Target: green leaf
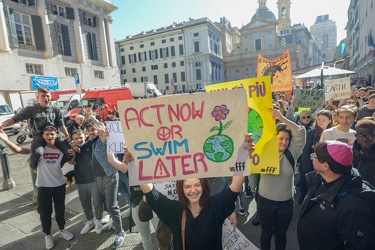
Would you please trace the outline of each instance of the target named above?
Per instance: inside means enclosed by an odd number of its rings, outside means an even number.
[[[231,124],[233,121],[232,120],[228,121],[225,125],[224,123],[223,130],[224,130],[228,128]]]
[[[210,132],[212,132],[216,130],[219,130],[219,127],[215,126],[216,127],[211,128]]]

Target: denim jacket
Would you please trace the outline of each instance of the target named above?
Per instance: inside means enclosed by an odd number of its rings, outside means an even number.
[[[107,156],[106,143],[101,141],[100,137],[98,137],[95,142],[93,147],[92,154],[93,152],[93,157],[95,157],[99,163],[103,168],[103,169],[107,176],[110,176],[116,173],[117,173],[117,169],[110,164],[107,159]]]

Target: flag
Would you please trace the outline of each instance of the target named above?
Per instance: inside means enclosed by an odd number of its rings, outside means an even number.
[[[257,73],[257,77],[267,76],[271,76],[272,92],[283,91],[288,91],[292,89],[292,67],[289,49],[288,49],[278,58],[274,60],[269,60],[258,54]]]

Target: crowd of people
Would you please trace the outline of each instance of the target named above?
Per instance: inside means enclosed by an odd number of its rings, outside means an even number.
[[[141,235],[143,249],[153,249],[150,225],[155,229],[160,249],[221,249],[222,224],[227,217],[236,228],[237,220],[236,206],[243,215],[242,198],[243,190],[246,197],[255,200],[257,204],[253,224],[261,227],[260,243],[261,249],[271,249],[273,238],[275,249],[286,249],[287,241],[286,234],[292,219],[295,205],[294,198],[297,189],[297,204],[302,207],[297,229],[299,249],[373,249],[375,245],[375,215],[368,203],[360,194],[363,190],[372,190],[375,183],[375,92],[371,86],[363,86],[361,80],[353,83],[352,96],[346,99],[323,102],[320,108],[313,110],[295,107],[293,91],[273,93],[273,107],[270,111],[275,120],[279,153],[280,171],[278,175],[254,174],[248,177],[236,176],[230,178],[190,179],[176,181],[178,200],[170,200],[156,189],[152,183],[130,187],[127,174],[128,167],[134,164],[132,152],[125,147],[123,154],[108,154],[106,148],[106,143],[109,133],[102,122],[118,120],[118,111],[105,104],[100,107],[99,118],[94,115],[89,104],[68,127],[64,126],[61,111],[50,104],[51,96],[49,89],[41,88],[37,92],[39,103],[24,109],[0,125],[0,138],[14,153],[30,154],[30,165],[37,173],[38,209],[47,250],[54,247],[51,225],[52,206],[55,207],[56,221],[59,228],[59,236],[67,240],[73,239],[74,235],[66,229],[64,216],[66,183],[61,168],[65,163],[74,165],[74,171],[64,176],[70,181],[74,178],[86,220],[80,233],[84,235],[93,230],[98,234],[116,233],[112,247],[117,248],[123,245],[126,234],[123,228],[118,198],[119,193],[132,208],[132,217]],[[33,141],[30,148],[20,147],[9,140],[2,128],[23,119],[33,119]],[[244,136],[244,142],[238,152],[237,162],[246,162],[255,148],[251,134]],[[102,222],[105,211],[112,219],[112,225],[103,229]],[[66,137],[61,138],[58,129]],[[298,169],[300,178],[295,178]]]

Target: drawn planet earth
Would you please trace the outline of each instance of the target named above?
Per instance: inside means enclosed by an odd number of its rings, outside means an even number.
[[[256,144],[261,138],[263,131],[264,126],[263,125],[263,121],[261,117],[257,111],[253,109],[249,109],[251,110],[248,113],[248,133],[252,133],[253,137],[253,142]]]
[[[221,134],[223,135],[213,135],[208,138],[205,142],[203,146],[203,149],[204,153],[208,159],[214,162],[224,162],[228,160],[232,157],[234,150],[234,145],[233,140],[226,135]]]

